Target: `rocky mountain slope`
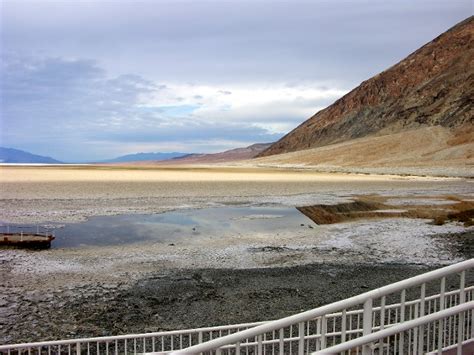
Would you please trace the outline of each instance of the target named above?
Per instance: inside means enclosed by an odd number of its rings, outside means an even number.
[[[471,127],[474,122],[474,17],[471,16],[422,47],[394,66],[366,81],[330,106],[320,111],[259,155],[261,157],[319,147],[365,137],[388,135],[427,127],[440,126],[449,131],[462,127]],[[467,143],[472,143],[474,139],[471,135]]]

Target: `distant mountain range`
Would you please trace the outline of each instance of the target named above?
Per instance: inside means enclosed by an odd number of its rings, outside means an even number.
[[[174,152],[166,153],[157,152],[145,153],[138,153],[121,156],[112,159],[97,161],[92,161],[89,163],[104,163],[108,164],[135,163],[160,162],[164,163],[177,164],[210,163],[250,159],[269,147],[272,143],[263,143],[261,144],[256,144],[243,148],[238,148],[218,153],[209,154],[189,153]],[[0,147],[0,163],[13,163],[36,164],[63,164],[65,163],[49,157],[41,156],[17,149]]]
[[[48,164],[62,164],[62,162],[49,157],[32,154],[28,152],[16,149],[10,148],[0,147],[0,163],[25,163]]]
[[[146,161],[159,161],[173,159],[189,155],[189,153],[178,153],[180,152],[162,153],[158,152],[156,153],[150,152],[152,153],[141,153],[129,154],[112,159],[100,161],[103,163],[123,163],[127,162]]]

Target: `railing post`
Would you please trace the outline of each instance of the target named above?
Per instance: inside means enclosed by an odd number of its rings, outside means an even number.
[[[471,318],[470,326],[470,330],[468,329],[467,328],[466,335],[467,336],[471,336],[469,337],[474,338],[474,310],[471,310],[471,314],[469,317],[469,312],[466,313],[466,316]],[[474,290],[471,290],[468,295],[469,295],[468,298],[469,301],[473,301],[474,299]],[[468,323],[469,325],[469,322]]]
[[[347,319],[347,312],[345,308],[342,312],[341,321],[341,343],[346,341],[346,334],[347,322],[346,317]]]
[[[284,330],[282,327],[279,331],[279,354],[282,355],[284,354]]]
[[[418,347],[419,333],[418,333],[420,328],[418,327],[417,327],[413,329],[413,337],[409,343],[409,349],[412,348],[412,352],[414,353],[417,351]],[[414,310],[413,319],[411,316],[411,308],[410,306],[410,311],[409,320],[418,318],[419,310],[419,303],[415,303],[414,306]],[[410,340],[410,335],[409,338]]]
[[[400,309],[400,322],[398,323],[403,323],[405,320],[405,305],[406,295],[406,291],[404,288],[401,292]],[[399,334],[399,353],[402,354],[404,353],[404,334],[403,332]]]
[[[371,297],[364,302],[363,317],[363,336],[370,334],[372,331],[372,321],[373,305],[373,301]],[[371,349],[369,344],[367,344],[363,346],[362,351],[362,355],[368,355],[371,353]]]
[[[379,330],[383,330],[385,326],[385,312],[386,300],[386,296],[383,296],[380,301],[380,326]],[[383,354],[383,338],[379,343],[379,353],[382,354]]]
[[[304,355],[304,322],[301,322],[300,321],[298,330],[299,334],[298,353],[300,355]]]
[[[325,315],[324,314],[321,318],[321,349],[325,349],[327,346],[327,341],[326,337],[327,329],[327,319]]]
[[[316,334],[319,335],[319,339],[316,339],[316,351],[322,350],[321,349],[321,318],[319,317],[316,322]]]
[[[458,318],[458,322],[457,351],[457,355],[461,355],[462,353],[462,344],[464,336],[464,312],[463,312],[459,314]],[[460,275],[460,287],[459,300],[459,304],[465,303],[465,271],[462,271]]]
[[[76,344],[76,354],[79,355],[81,354],[81,344],[82,343],[78,342]]]
[[[422,318],[425,314],[425,307],[426,287],[426,283],[421,284],[420,298],[420,302],[419,313],[418,317]],[[418,353],[422,354],[423,353],[424,345],[424,328],[425,328],[422,324],[419,328],[418,333]],[[429,333],[429,328],[428,331]]]
[[[262,335],[258,335],[257,340],[258,338],[257,343],[257,354],[259,355],[263,355],[263,348],[262,339]]]
[[[438,323],[438,332],[437,353],[440,355],[442,354],[443,342],[444,332],[443,327],[444,329],[444,322],[441,318]],[[446,276],[441,279],[440,293],[439,304],[439,311],[440,311],[444,310],[445,306],[445,294]]]

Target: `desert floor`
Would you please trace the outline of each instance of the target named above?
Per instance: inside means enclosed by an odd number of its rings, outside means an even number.
[[[294,231],[281,233],[249,233],[230,236],[206,235],[181,240],[175,243],[140,243],[102,247],[56,248],[43,251],[0,249],[0,342],[7,343],[23,341],[191,327],[242,321],[253,321],[310,308],[328,301],[342,298],[361,291],[357,285],[372,288],[436,267],[472,257],[473,228],[457,223],[434,225],[428,219],[378,218],[310,227],[296,226]],[[474,199],[474,181],[467,179],[380,175],[333,174],[291,170],[229,167],[136,167],[76,166],[56,167],[5,166],[0,168],[0,219],[4,224],[17,223],[39,224],[80,222],[90,217],[123,214],[152,214],[175,210],[187,210],[234,206],[302,206],[316,204],[333,204],[350,201],[357,196],[374,195],[386,197],[389,204],[434,205],[445,208],[451,204]],[[333,282],[342,275],[350,280],[350,288]],[[335,284],[331,292],[321,292],[320,282]],[[237,299],[255,302],[256,308],[239,306]]]
[[[473,181],[460,179],[381,175],[330,173],[276,169],[229,167],[186,167],[138,168],[96,166],[26,167],[0,167],[0,221],[12,223],[30,223],[52,221],[77,221],[90,216],[135,213],[157,213],[178,208],[200,208],[216,204],[243,204],[272,203],[292,205],[332,202],[358,194],[385,193],[392,191],[397,194],[422,194],[433,195],[447,193],[469,194],[473,192]]]

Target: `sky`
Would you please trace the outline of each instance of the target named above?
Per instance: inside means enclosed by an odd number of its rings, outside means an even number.
[[[83,1],[0,0],[0,146],[16,148],[70,162],[94,161],[139,152],[215,152],[256,143],[276,141],[315,113],[333,102],[365,80],[394,64],[460,21],[473,14],[473,2],[469,0],[378,0],[272,1],[268,0],[214,1],[107,0]]]

